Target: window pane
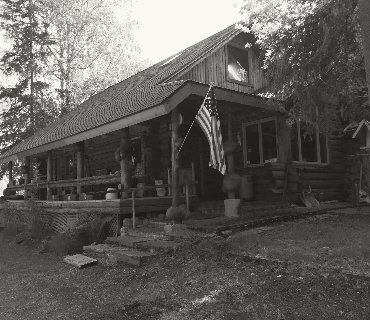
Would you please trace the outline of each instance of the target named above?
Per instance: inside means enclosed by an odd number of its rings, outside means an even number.
[[[228,46],[228,75],[230,79],[236,80],[248,83],[249,81],[249,70],[248,51],[247,51],[233,47]]]
[[[305,162],[317,162],[316,138],[314,134],[304,136],[305,130],[301,130],[301,143],[302,161]]]
[[[263,162],[276,162],[277,155],[276,140],[276,127],[275,120],[271,120],[271,121],[262,122],[261,124],[262,134],[262,138],[263,158]]]
[[[259,143],[258,124],[252,124],[254,125],[249,125],[245,127],[245,131],[246,135],[245,136],[246,144],[247,160],[247,164],[260,164],[260,156]]]
[[[292,160],[295,161],[299,161],[299,151],[298,138],[297,129],[297,125],[296,123],[292,125],[290,132],[291,146],[291,150]]]

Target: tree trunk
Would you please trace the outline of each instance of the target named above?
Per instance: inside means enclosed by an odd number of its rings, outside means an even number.
[[[78,179],[84,178],[84,141],[82,141],[78,143],[77,160],[77,179]],[[81,194],[83,190],[82,188],[84,188],[81,186],[77,186],[77,194]]]
[[[24,165],[27,169],[28,167],[28,172],[24,174],[25,184],[29,184],[30,182],[30,168],[31,164],[30,157],[28,156],[26,156],[24,160]],[[28,190],[25,189],[24,194],[24,200],[28,200]]]
[[[34,65],[33,42],[33,32],[34,28],[33,23],[33,5],[32,0],[30,0],[29,3],[30,17],[29,15],[30,31],[30,83],[30,122],[32,133],[34,133],[35,127],[34,106],[34,74],[35,70]]]
[[[12,161],[9,161],[8,164],[9,180],[9,186],[11,186],[12,188],[13,184],[13,167],[12,163],[13,165]]]
[[[52,181],[52,174],[53,170],[52,165],[52,150],[48,150],[47,153],[47,181]],[[51,198],[52,194],[52,188],[48,187],[47,188],[47,199]]]
[[[122,135],[120,145],[120,154],[122,155],[122,159],[120,160],[121,176],[121,187],[122,189],[126,189],[131,187],[132,174],[130,161],[131,161],[130,143],[129,134],[129,127],[122,129]],[[122,192],[121,197],[123,199],[129,198],[130,194],[130,192]]]
[[[229,174],[234,173],[234,154],[227,154],[227,173]],[[231,141],[233,140],[232,131],[232,107],[229,107],[228,114],[228,140]],[[228,199],[235,199],[235,192],[228,192]]]
[[[359,23],[361,28],[362,42],[365,65],[366,76],[368,92],[369,104],[370,102],[370,17],[370,0],[358,0],[358,7]]]
[[[179,175],[179,163],[178,152],[179,148],[178,141],[178,135],[179,119],[178,110],[176,107],[171,114],[171,128],[172,134],[171,139],[172,155],[171,153],[172,167],[172,207],[178,207],[180,203],[179,202],[180,198]]]

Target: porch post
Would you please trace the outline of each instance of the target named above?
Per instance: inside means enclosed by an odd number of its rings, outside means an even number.
[[[24,166],[25,170],[24,172],[25,186],[30,183],[30,165],[31,161],[30,160],[30,156],[26,156],[24,159]],[[24,194],[24,200],[28,200],[28,190],[25,189]]]
[[[80,179],[84,177],[84,141],[80,141],[82,142],[78,142],[77,145],[78,148],[76,156],[77,156],[77,179]],[[82,187],[81,185],[77,185],[77,194],[81,194],[82,192]]]
[[[8,164],[9,180],[9,186],[12,187],[13,185],[13,171],[12,173],[13,169],[12,171],[13,166],[12,165],[12,161],[9,161]]]
[[[119,152],[120,150],[120,157],[121,179],[121,188],[124,189],[130,188],[131,186],[132,175],[130,162],[131,160],[131,155],[129,135],[129,127],[122,129],[122,134],[121,138]],[[123,199],[129,198],[130,194],[130,192],[122,192],[121,197]]]
[[[53,168],[52,167],[52,150],[48,150],[47,153],[47,180],[48,182],[52,181],[52,172]],[[51,200],[52,193],[52,189],[48,186],[47,187],[47,200]]]
[[[228,153],[227,156],[227,170],[228,174],[234,173],[234,157],[233,153]],[[229,141],[233,141],[232,130],[232,107],[229,107],[228,114],[228,139]],[[235,199],[235,192],[228,192],[228,198],[231,199]]]
[[[179,159],[177,156],[179,148],[178,139],[179,116],[178,109],[176,108],[171,111],[171,147],[172,151],[171,155],[172,167],[172,207],[178,207],[180,203],[180,197],[179,174]]]

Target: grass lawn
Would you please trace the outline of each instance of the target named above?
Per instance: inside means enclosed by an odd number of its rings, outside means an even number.
[[[306,263],[310,265],[342,270],[349,273],[370,276],[370,234],[369,230],[370,222],[370,208],[368,215],[362,214],[357,214],[356,209],[345,209],[349,214],[343,214],[334,212],[327,214],[297,221],[284,223],[274,227],[258,228],[239,233],[232,236],[227,240],[228,249],[234,252],[263,258]]]
[[[344,215],[340,216],[328,216],[324,219],[300,220],[275,226],[270,229],[256,229],[252,231],[236,233],[227,239],[206,239],[196,245],[186,246],[182,251],[157,257],[138,269],[124,265],[112,266],[100,265],[80,270],[61,262],[62,258],[52,254],[38,254],[35,244],[23,246],[12,244],[4,231],[0,231],[0,319],[161,319],[364,319],[370,319],[370,278],[341,272],[338,268],[349,270],[362,270],[365,276],[368,261],[367,247],[369,236],[370,219],[365,215]],[[258,263],[250,261],[243,256],[258,255],[270,258],[293,261],[289,264],[270,261]]]

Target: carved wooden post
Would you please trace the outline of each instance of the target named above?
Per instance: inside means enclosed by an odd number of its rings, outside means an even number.
[[[131,169],[131,155],[129,135],[129,127],[122,129],[122,133],[119,151],[120,160],[121,176],[121,187],[122,189],[126,189],[131,187],[132,174]],[[129,197],[130,193],[131,192],[122,192],[121,197],[123,199],[125,199]]]
[[[26,156],[24,160],[24,173],[25,185],[29,184],[30,182],[30,157],[28,156]],[[24,195],[24,199],[27,200],[28,200],[28,190],[25,190]]]
[[[232,153],[228,153],[227,156],[227,170],[229,174],[234,173],[234,154]],[[232,109],[233,108],[229,107],[228,116],[228,139],[229,141],[233,141],[232,130]],[[234,199],[235,197],[235,192],[228,192],[228,198],[230,199]]]
[[[171,114],[171,130],[172,134],[171,139],[172,155],[171,153],[172,167],[172,207],[179,207],[180,198],[179,175],[179,159],[177,156],[179,148],[178,139],[179,116],[178,110],[176,107]]]
[[[48,182],[52,181],[52,169],[53,171],[52,164],[52,150],[48,150],[47,153],[47,180]],[[52,187],[51,189],[48,185],[47,190],[47,200],[51,200],[52,192]]]
[[[13,161],[9,161],[8,165],[9,179],[9,186],[12,187],[13,185],[13,174],[12,167],[13,169],[12,162]]]
[[[78,142],[77,145],[78,148],[76,156],[77,156],[77,179],[80,179],[84,177],[84,141],[80,141],[82,142]],[[82,186],[78,185],[77,186],[77,194],[81,194],[82,192]]]

